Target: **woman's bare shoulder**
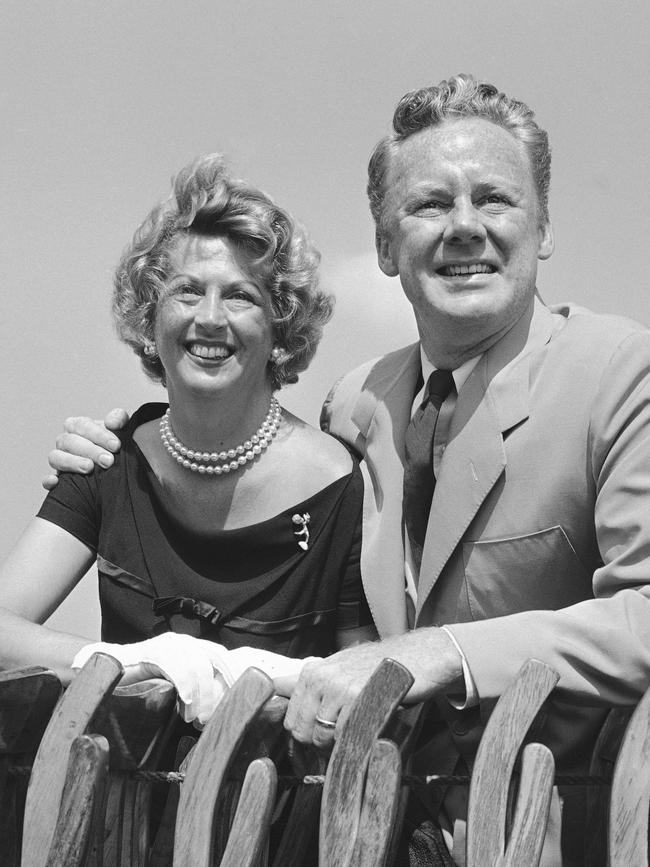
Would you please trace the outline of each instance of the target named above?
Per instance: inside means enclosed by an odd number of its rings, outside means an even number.
[[[286,445],[292,450],[295,460],[306,468],[310,473],[317,474],[326,484],[352,472],[353,460],[349,452],[341,442],[290,413],[285,412],[286,432]]]

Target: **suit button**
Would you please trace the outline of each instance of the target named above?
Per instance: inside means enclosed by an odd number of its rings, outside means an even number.
[[[451,727],[454,734],[461,737],[467,735],[469,731],[469,726],[465,722],[461,721],[455,721]]]

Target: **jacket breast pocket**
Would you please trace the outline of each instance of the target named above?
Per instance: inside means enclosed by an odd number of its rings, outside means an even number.
[[[592,578],[579,559],[562,527],[555,526],[528,535],[499,539],[463,543],[463,559],[467,597],[473,619],[478,620],[529,610],[556,610],[592,597]]]

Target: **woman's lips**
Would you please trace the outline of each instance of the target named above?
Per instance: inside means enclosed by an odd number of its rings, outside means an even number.
[[[199,343],[191,343],[187,345],[187,350],[189,354],[200,359],[213,360],[224,360],[228,358],[234,353],[234,349],[223,344],[217,345],[210,345]]]

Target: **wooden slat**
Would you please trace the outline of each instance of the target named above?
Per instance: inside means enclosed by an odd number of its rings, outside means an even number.
[[[305,784],[298,787],[294,794],[291,806],[282,835],[273,859],[273,867],[304,867],[307,862],[308,853],[314,851],[317,842],[323,786],[315,784]],[[324,775],[326,771],[328,754],[310,744],[301,744],[292,740],[290,744],[289,759],[293,775],[301,779],[310,775]]]
[[[174,867],[212,867],[212,845],[214,830],[214,810],[216,801],[228,768],[247,730],[273,692],[273,682],[262,672],[252,667],[244,673],[224,696],[192,752],[180,794],[174,851]]]
[[[246,773],[229,839],[219,867],[258,867],[262,853],[268,841],[269,825],[277,788],[277,772],[274,764],[270,758],[263,758],[252,761]]]
[[[156,755],[176,720],[175,706],[176,692],[172,684],[165,680],[156,678],[124,686],[117,686],[109,700],[100,706],[89,723],[88,729],[107,738],[111,746],[110,764],[111,770],[134,770],[148,767],[150,758]]]
[[[319,847],[319,867],[347,867],[351,860],[358,831],[366,771],[373,744],[413,682],[413,678],[408,670],[394,660],[386,659],[379,666],[356,699],[332,752],[324,785],[321,812]]]
[[[288,702],[286,697],[273,696],[264,706],[257,716],[251,723],[234,755],[221,791],[216,807],[215,820],[215,835],[213,857],[218,862],[223,857],[228,841],[244,779],[251,762],[258,758],[267,758],[276,759],[280,753],[284,752],[286,737],[283,722]]]
[[[502,862],[505,867],[538,867],[541,856],[550,807],[554,779],[555,763],[551,752],[545,745],[530,743],[523,750],[519,788],[510,837]]]
[[[626,730],[615,765],[611,791],[609,830],[609,867],[647,867],[649,862],[648,851],[648,823],[650,799],[650,690],[648,690],[633,713]]]
[[[467,867],[482,867],[499,864],[505,853],[506,816],[510,783],[518,752],[537,713],[559,679],[558,674],[546,665],[536,660],[528,660],[522,667],[515,681],[506,689],[497,703],[489,719],[478,749],[470,786],[467,829]]]
[[[351,863],[352,867],[385,867],[388,863],[392,833],[400,800],[402,763],[399,749],[392,741],[380,739],[373,746],[369,762],[358,832]]]
[[[149,867],[167,867],[172,863],[174,840],[174,830],[181,787],[177,784],[169,784],[164,808],[160,822],[150,854]],[[183,762],[197,742],[196,738],[189,736],[182,736],[178,743],[174,763],[174,769],[184,771]]]
[[[57,822],[46,863],[48,867],[78,867],[83,864],[90,840],[93,818],[103,798],[108,771],[109,745],[103,736],[81,735],[74,740],[71,746],[67,773]]]
[[[122,667],[114,658],[101,654],[95,654],[73,680],[55,710],[47,727],[35,758],[26,800],[23,839],[23,864],[29,867],[40,867],[45,864],[53,839],[65,782],[71,746],[77,736],[85,733],[86,726],[99,706],[112,691],[122,674]]]
[[[618,707],[610,710],[601,729],[593,751],[588,774],[603,778],[611,783],[616,760],[623,736],[634,709],[633,707]],[[610,787],[601,785],[587,787],[587,813],[585,825],[585,850],[584,855],[586,864],[597,864],[602,861],[603,853],[607,851]]]
[[[0,753],[16,753],[35,752],[55,706],[62,692],[62,686],[57,676],[50,670],[39,667],[24,668],[0,672]]]

